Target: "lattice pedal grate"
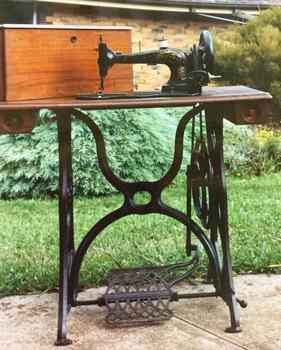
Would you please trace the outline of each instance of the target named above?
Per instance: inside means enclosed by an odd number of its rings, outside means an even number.
[[[168,277],[168,272],[160,267],[151,267],[145,268],[141,268],[121,269],[111,270],[106,277],[108,285],[105,296],[105,303],[108,309],[108,313],[105,320],[109,323],[115,323],[168,320],[173,315],[169,309],[169,304],[171,300],[172,292],[167,281],[164,279]]]

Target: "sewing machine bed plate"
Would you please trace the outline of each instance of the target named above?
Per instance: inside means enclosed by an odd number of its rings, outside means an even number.
[[[168,97],[166,98],[180,97],[195,96],[200,94],[190,94],[186,92],[178,91],[180,92],[163,92],[156,90],[146,90],[144,91],[132,91],[126,92],[105,94],[95,93],[77,94],[76,98],[80,100],[87,100],[108,99],[118,99],[123,98],[121,99],[140,98],[159,98]]]

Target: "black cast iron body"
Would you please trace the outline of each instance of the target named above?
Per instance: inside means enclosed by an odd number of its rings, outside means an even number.
[[[110,68],[116,64],[133,64],[137,63],[156,64],[164,64],[168,66],[171,74],[169,79],[161,88],[162,92],[177,92],[181,91],[193,95],[200,94],[202,90],[202,87],[208,84],[210,80],[210,76],[213,72],[214,57],[213,50],[212,37],[208,31],[203,31],[200,36],[199,41],[199,46],[194,45],[188,54],[178,49],[170,48],[161,48],[158,50],[127,54],[123,54],[110,50],[105,43],[103,43],[101,37],[98,49],[99,53],[99,57],[98,61],[101,80],[101,91],[103,91],[103,80],[107,75]]]
[[[125,182],[115,175],[108,164],[103,136],[95,122],[80,110],[58,110],[59,149],[60,159],[60,204],[61,246],[61,285],[66,282],[65,290],[61,296],[59,318],[57,345],[66,345],[71,341],[66,338],[66,321],[67,313],[72,306],[95,304],[100,306],[107,305],[109,312],[106,319],[109,323],[120,322],[130,322],[155,319],[160,320],[171,318],[171,314],[168,307],[170,302],[185,298],[220,296],[229,307],[231,323],[228,332],[241,332],[236,303],[238,301],[244,308],[247,304],[238,300],[235,295],[233,281],[229,243],[227,213],[227,200],[223,156],[223,118],[219,117],[217,104],[206,105],[200,103],[187,112],[180,121],[177,128],[175,139],[174,159],[168,172],[159,180],[151,182]],[[186,257],[191,256],[190,260],[178,265],[118,270],[109,272],[107,279],[109,284],[106,294],[97,300],[80,301],[78,297],[79,287],[79,271],[86,252],[97,236],[107,227],[117,220],[132,214],[146,215],[152,213],[156,213],[170,217],[186,226]],[[73,242],[71,147],[71,115],[86,123],[95,137],[99,165],[105,177],[125,198],[122,206],[114,210],[95,224],[86,235],[75,252]],[[198,118],[200,125],[200,135],[196,140],[193,132],[191,142],[192,150],[190,163],[187,167],[187,212],[184,213],[164,203],[161,195],[164,189],[172,183],[181,168],[184,148],[184,133],[188,122],[195,123]],[[197,247],[190,238],[194,235],[203,246],[209,258],[209,270],[207,281],[214,285],[214,292],[208,293],[179,294],[170,289],[175,283],[189,276],[196,268],[199,258]],[[149,192],[151,199],[147,204],[138,204],[134,198],[141,191]],[[176,280],[169,278],[169,271],[178,267],[186,267],[186,272]],[[145,309],[146,317],[140,313],[127,316],[133,303],[134,309],[137,302],[141,309]],[[202,225],[202,229],[191,217],[192,202]],[[203,130],[203,111],[206,119],[204,124],[207,130]],[[221,242],[222,256],[219,251],[219,241]],[[209,237],[205,232],[207,229],[210,233]]]

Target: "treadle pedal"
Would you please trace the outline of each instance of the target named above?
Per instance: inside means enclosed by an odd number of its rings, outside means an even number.
[[[169,308],[169,304],[171,300],[172,294],[169,284],[165,279],[169,273],[160,267],[141,267],[139,268],[117,269],[112,270],[107,274],[106,278],[108,285],[105,295],[104,294],[105,303],[108,309],[108,313],[105,320],[109,323],[122,323],[133,322],[156,321],[168,320],[172,317],[172,313]]]

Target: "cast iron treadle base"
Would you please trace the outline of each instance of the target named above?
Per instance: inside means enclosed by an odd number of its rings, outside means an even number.
[[[167,320],[172,317],[172,312],[168,308],[171,300],[172,292],[166,279],[169,275],[168,271],[161,267],[139,267],[141,268],[119,269],[111,270],[106,277],[108,283],[108,287],[104,296],[106,305],[108,309],[108,313],[105,320],[109,323],[117,323]]]

